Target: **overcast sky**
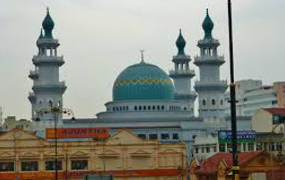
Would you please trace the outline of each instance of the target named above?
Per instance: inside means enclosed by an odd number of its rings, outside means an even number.
[[[199,51],[197,41],[203,37],[201,24],[205,16],[206,7],[208,8],[215,25],[213,34],[215,38],[219,39],[221,44],[219,51],[220,55],[225,55],[226,62],[221,69],[221,77],[229,80],[227,14],[227,0],[0,0],[0,7],[0,92],[0,104],[3,108],[4,116],[14,115],[18,118],[31,118],[31,105],[27,98],[33,82],[28,78],[29,71],[33,69],[32,56],[37,53],[36,42],[39,35],[42,21],[46,13],[46,7],[50,7],[50,13],[55,23],[54,37],[59,39],[61,45],[58,52],[63,55],[66,63],[60,70],[61,80],[65,80],[68,88],[64,95],[64,106],[73,110],[77,117],[94,117],[96,113],[105,110],[104,104],[112,99],[112,89],[113,83],[120,72],[129,65],[139,62],[140,54],[139,50],[145,49],[145,61],[158,65],[167,72],[174,67],[171,61],[173,55],[177,53],[175,42],[178,35],[179,28],[182,28],[183,35],[187,42],[186,51],[193,58]],[[234,42],[236,79],[261,79],[266,84],[285,80],[285,60],[284,56],[285,50],[285,0],[233,0],[233,6]],[[193,81],[198,78],[198,70],[191,61],[190,66],[196,70],[196,76]]]

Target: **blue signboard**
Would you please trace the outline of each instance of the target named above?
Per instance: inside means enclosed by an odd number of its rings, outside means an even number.
[[[237,142],[251,142],[255,141],[256,136],[256,132],[252,130],[250,131],[237,131]],[[218,132],[218,137],[219,143],[231,143],[232,141],[232,132],[229,130],[222,130]]]

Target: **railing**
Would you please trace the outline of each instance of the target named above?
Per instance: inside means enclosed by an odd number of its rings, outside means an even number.
[[[195,61],[207,61],[211,60],[220,61],[224,61],[224,56],[217,56],[219,55],[213,56],[208,55],[205,55],[201,56],[195,56]]]
[[[212,86],[217,85],[219,85],[217,86],[222,85],[227,85],[227,80],[221,80],[216,82],[210,81],[195,81],[195,85],[201,86],[206,85],[214,85]]]
[[[189,74],[195,74],[195,71],[190,69],[186,69],[184,70],[170,70],[170,72],[168,73],[173,74],[179,74],[183,75],[186,74],[184,75]]]

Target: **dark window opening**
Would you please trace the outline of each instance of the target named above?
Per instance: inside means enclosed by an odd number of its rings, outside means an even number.
[[[88,160],[72,160],[71,163],[71,168],[72,170],[76,170],[87,169],[88,167]]]

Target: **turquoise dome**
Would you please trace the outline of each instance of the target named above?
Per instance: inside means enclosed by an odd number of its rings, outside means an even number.
[[[113,101],[130,100],[169,100],[174,98],[174,87],[172,82],[168,75],[161,69],[156,66],[142,61],[141,63],[135,64],[125,69],[117,78],[113,86]]]

